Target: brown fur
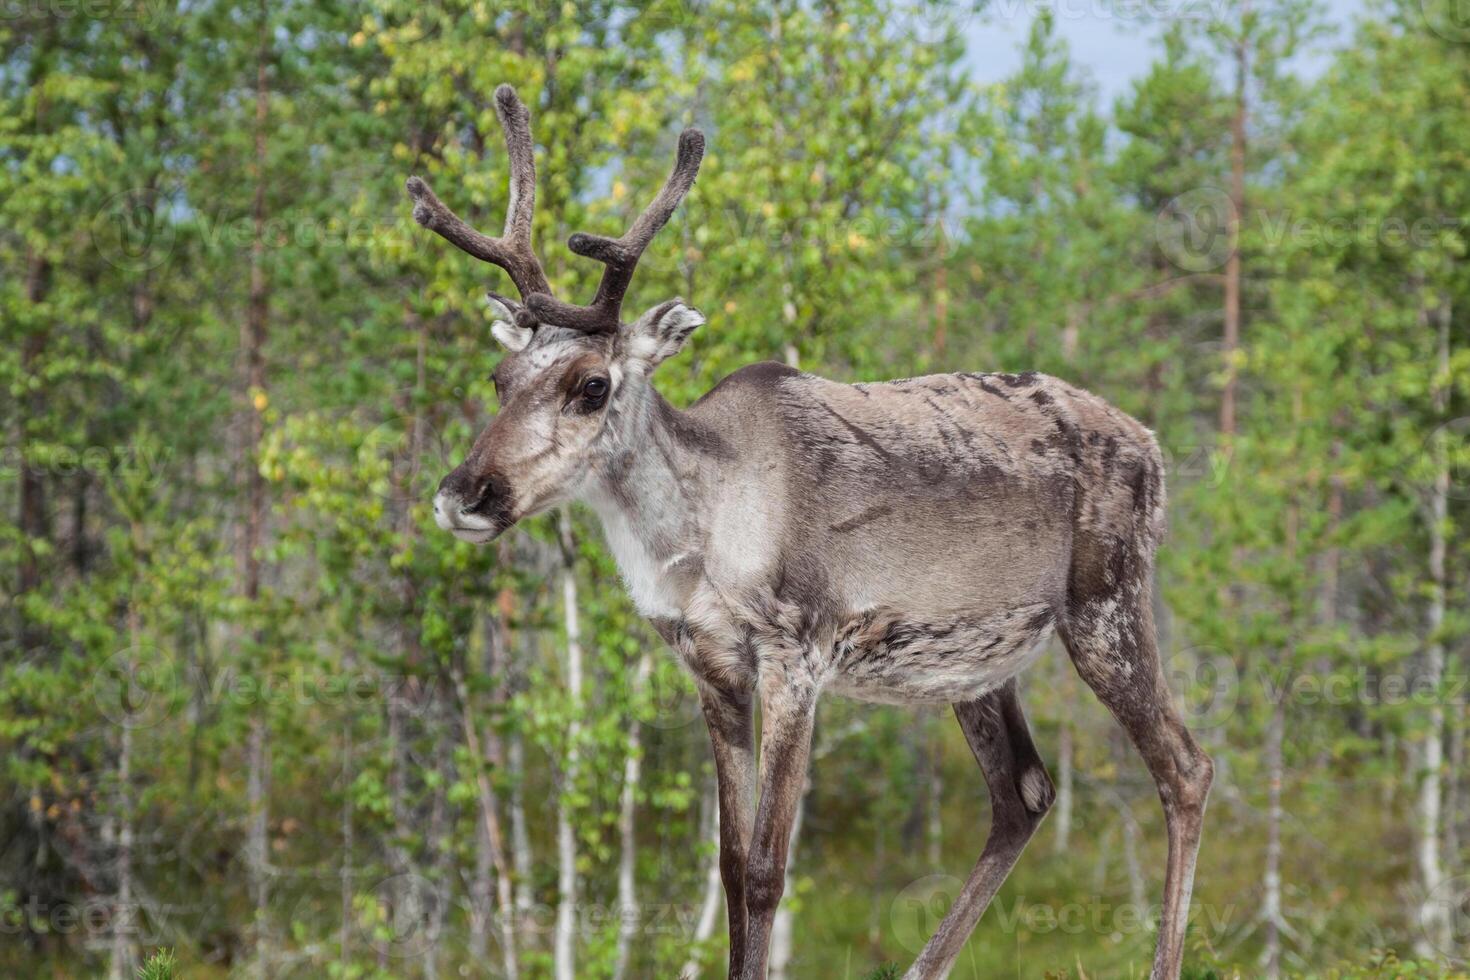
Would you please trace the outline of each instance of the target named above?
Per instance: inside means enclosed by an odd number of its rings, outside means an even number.
[[[620,320],[621,303],[639,256],[694,183],[705,142],[696,130],[682,134],[674,171],[656,199],[621,239],[575,234],[569,247],[608,266],[592,304],[581,308],[554,299],[529,241],[536,177],[528,111],[506,85],[495,95],[511,162],[511,200],[503,237],[494,240],[466,226],[418,177],[408,181],[416,220],[466,251],[509,271],[526,305],[491,294],[494,334],[511,352],[494,372],[502,408],[434,498],[436,522],[468,541],[488,542],[516,521],[567,500],[582,499],[596,510],[633,599],[696,678],[712,742],[721,799],[721,869],[729,910],[730,978],[762,978],[819,697],[824,689],[880,703],[951,703],[990,790],[994,817],[984,849],[959,896],[907,975],[910,980],[942,978],[1047,811],[1055,793],[1027,729],[1015,681],[1055,629],[1081,675],[1128,731],[1158,785],[1170,837],[1164,903],[1152,978],[1178,980],[1195,860],[1213,766],[1183,726],[1163,679],[1149,603],[1154,554],[1164,530],[1163,460],[1148,430],[1093,395],[1041,374],[952,374],[846,386],[769,363],[738,370],[683,413],[674,409],[650,386],[649,376],[705,320],[677,299],[657,306],[629,326]],[[762,749],[756,773],[751,712],[757,696],[762,706]],[[593,378],[607,397],[589,394]]]
[[[734,372],[686,411],[674,410],[652,388],[635,351],[670,347],[657,324],[672,308],[666,303],[616,339],[547,331],[496,370],[505,406],[446,486],[473,500],[477,488],[505,479],[516,517],[570,496],[589,500],[605,520],[611,544],[636,599],[701,684],[727,812],[722,870],[731,904],[732,977],[761,977],[816,700],[823,690],[888,703],[953,703],[992,789],[998,823],[964,893],[908,975],[941,977],[1055,795],[1015,699],[1015,679],[1058,629],[1083,676],[1133,736],[1161,787],[1170,826],[1170,867],[1155,977],[1176,976],[1209,764],[1182,726],[1163,683],[1148,610],[1153,556],[1164,529],[1163,461],[1147,429],[1091,394],[1041,374],[948,374],[873,384],[843,385],[769,363]],[[760,807],[753,814],[739,802],[751,783],[748,724],[752,693],[760,696],[766,730]],[[609,405],[594,414],[568,409],[585,377],[604,374],[620,379]]]

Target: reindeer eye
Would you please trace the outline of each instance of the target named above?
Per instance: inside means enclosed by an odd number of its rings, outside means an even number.
[[[600,403],[606,396],[608,392],[608,383],[606,379],[599,377],[594,377],[587,380],[582,387],[582,397],[590,403]]]

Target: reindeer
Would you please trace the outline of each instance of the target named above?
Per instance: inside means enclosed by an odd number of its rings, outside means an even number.
[[[467,542],[488,543],[518,521],[564,502],[582,500],[597,513],[632,600],[693,676],[710,733],[718,783],[721,875],[727,898],[730,978],[763,978],[798,799],[805,778],[818,696],[827,691],[878,704],[951,704],[989,790],[994,814],[980,858],[906,977],[943,978],[1054,800],[1054,786],[1027,728],[1016,680],[1057,632],[1078,672],[1132,738],[1157,786],[1167,822],[1167,871],[1152,978],[1179,977],[1196,859],[1213,765],[1182,723],[1162,672],[1151,608],[1153,556],[1164,529],[1165,497],[1161,452],[1148,429],[1093,395],[1040,373],[943,374],[881,383],[841,384],[768,361],[736,370],[684,411],[669,405],[649,379],[706,319],[680,299],[669,299],[625,325],[620,307],[641,254],[693,185],[705,146],[699,130],[682,132],[672,173],[655,199],[620,239],[573,233],[568,247],[607,266],[590,305],[573,306],[554,297],[531,242],[535,176],[529,113],[512,88],[502,85],[494,96],[510,161],[510,201],[503,236],[491,238],[465,225],[418,176],[406,182],[417,223],[510,275],[522,301],[490,293],[494,337],[509,351],[492,374],[500,407],[463,462],[443,479],[432,504],[437,525]],[[759,763],[754,746],[753,704],[762,708]]]

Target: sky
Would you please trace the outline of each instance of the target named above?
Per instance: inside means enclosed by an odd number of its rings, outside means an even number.
[[[1165,12],[1181,16],[1208,17],[1216,0],[991,0],[986,11],[971,18],[965,25],[968,61],[974,78],[981,82],[999,81],[1016,71],[1021,61],[1021,49],[1036,12],[1047,7],[1055,12],[1059,36],[1066,41],[1076,61],[1086,69],[1105,106],[1127,91],[1130,82],[1144,73],[1157,53],[1161,23],[1157,18],[1126,13],[1130,10]],[[1363,0],[1322,0],[1326,19],[1342,38],[1364,6]],[[1298,62],[1298,70],[1308,78],[1322,71],[1329,61],[1327,44],[1303,55]]]

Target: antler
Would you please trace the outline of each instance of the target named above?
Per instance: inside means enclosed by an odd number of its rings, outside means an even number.
[[[413,217],[422,226],[435,232],[468,254],[507,271],[525,302],[534,294],[550,295],[549,283],[532,248],[531,231],[536,185],[533,142],[528,111],[511,86],[502,83],[494,93],[496,112],[503,130],[510,164],[510,195],[504,231],[500,238],[489,237],[472,228],[440,201],[425,181],[415,175],[406,181],[407,192],[414,201]]]
[[[613,332],[619,330],[621,305],[640,257],[654,236],[666,223],[694,183],[705,148],[704,136],[699,130],[690,128],[680,134],[674,168],[659,194],[622,237],[615,239],[578,232],[569,237],[568,246],[574,253],[597,260],[607,266],[592,303],[586,306],[576,306],[554,299],[547,290],[526,298],[527,306],[537,320],[590,333]]]

